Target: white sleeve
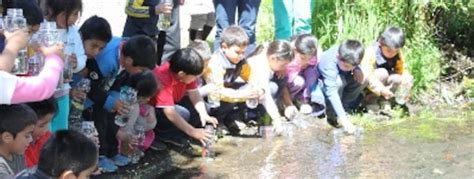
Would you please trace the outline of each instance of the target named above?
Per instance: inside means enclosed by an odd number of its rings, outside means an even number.
[[[74,73],[76,73],[80,71],[85,67],[87,59],[87,56],[86,56],[83,44],[83,42],[79,33],[77,29],[78,28],[74,26],[70,28],[71,32],[72,37],[73,35],[75,46],[74,53],[75,53],[77,60],[77,66],[75,70],[74,68]]]
[[[0,71],[0,85],[2,86],[0,92],[0,104],[11,104],[11,101],[16,87],[17,77],[9,73],[2,71]]]

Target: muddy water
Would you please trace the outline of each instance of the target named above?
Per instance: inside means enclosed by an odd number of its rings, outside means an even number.
[[[421,124],[416,121],[402,123],[396,127],[386,127],[371,131],[366,131],[360,136],[346,136],[337,133],[320,120],[313,119],[309,128],[303,129],[294,129],[293,134],[282,137],[277,137],[270,140],[251,137],[226,137],[218,142],[217,149],[217,157],[214,161],[206,162],[198,160],[202,166],[177,170],[166,175],[165,178],[474,178],[474,120],[469,120],[462,125],[455,125],[448,122],[435,122],[429,124],[430,131],[429,135],[417,135],[421,132],[426,133],[426,130],[420,131],[427,124]]]

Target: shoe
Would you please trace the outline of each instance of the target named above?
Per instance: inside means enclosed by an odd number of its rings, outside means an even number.
[[[233,120],[229,121],[225,124],[230,134],[236,136],[240,135],[240,129],[236,122],[234,121],[236,120]]]
[[[111,158],[111,159],[114,163],[116,165],[120,167],[128,165],[130,163],[130,159],[127,157],[123,155],[119,154],[117,154],[117,155]]]
[[[341,128],[342,126],[338,123],[336,119],[328,118],[327,117],[327,121],[332,127],[337,128]]]
[[[166,150],[167,147],[166,146],[164,143],[157,139],[155,139],[151,145],[150,148],[155,151],[162,151]]]
[[[118,168],[114,163],[113,161],[108,158],[104,156],[99,156],[99,160],[98,167],[103,173],[108,173],[115,172],[119,169]]]

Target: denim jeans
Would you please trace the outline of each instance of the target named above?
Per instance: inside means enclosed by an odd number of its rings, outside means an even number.
[[[261,3],[261,0],[214,0],[217,26],[214,49],[218,49],[220,45],[220,36],[224,29],[232,25],[236,24],[243,28],[247,34],[249,38],[249,45],[246,50],[246,55],[249,55],[255,49],[257,17],[260,3]],[[238,22],[235,20],[236,12],[238,12]]]

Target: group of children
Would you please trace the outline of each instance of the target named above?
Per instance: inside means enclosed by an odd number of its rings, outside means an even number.
[[[24,11],[28,21],[29,30],[20,29],[14,32],[4,31],[4,48],[0,58],[0,78],[2,86],[0,101],[0,178],[33,178],[74,176],[78,177],[90,175],[97,167],[103,172],[115,172],[119,167],[138,162],[146,149],[163,150],[171,145],[187,149],[193,140],[205,144],[214,137],[204,129],[204,125],[212,125],[220,132],[226,131],[232,135],[240,135],[238,120],[248,125],[271,125],[277,134],[284,130],[286,121],[292,120],[301,115],[325,116],[329,124],[335,127],[343,127],[349,135],[356,130],[347,113],[365,106],[369,112],[386,114],[395,103],[403,105],[409,99],[409,94],[399,92],[411,89],[413,79],[404,66],[404,58],[401,50],[404,45],[404,33],[399,27],[389,27],[383,31],[374,44],[366,48],[358,40],[347,40],[323,52],[316,37],[310,34],[295,35],[290,41],[278,40],[257,46],[254,51],[246,56],[250,40],[244,29],[234,25],[226,28],[220,35],[220,44],[212,53],[207,42],[200,40],[192,41],[189,47],[178,50],[165,62],[160,64],[156,42],[147,36],[137,35],[129,38],[113,37],[108,21],[98,16],[89,17],[79,29],[75,25],[82,7],[82,0],[47,0],[45,17],[35,3],[18,0],[16,8],[31,8],[36,10]],[[44,66],[37,76],[16,76],[10,73],[19,50],[26,47],[30,35],[36,32],[44,16],[45,21],[56,22],[57,27],[66,39],[54,46],[34,48],[35,52],[44,55]],[[71,81],[65,81],[61,88],[57,88],[65,62],[73,65],[74,76]],[[82,84],[89,84],[86,91]],[[262,118],[271,118],[266,123]]]

